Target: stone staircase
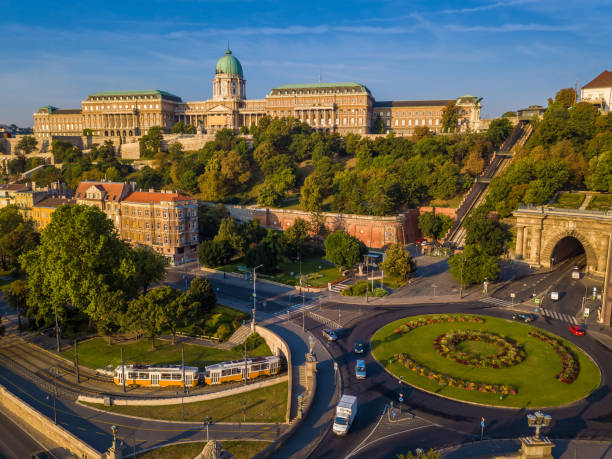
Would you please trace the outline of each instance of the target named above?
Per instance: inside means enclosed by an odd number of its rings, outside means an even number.
[[[242,325],[233,333],[226,343],[231,347],[242,344],[251,334],[251,329],[250,325]]]

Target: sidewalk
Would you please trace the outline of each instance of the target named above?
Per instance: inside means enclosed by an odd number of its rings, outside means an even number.
[[[506,439],[504,440],[488,440],[450,447],[440,451],[442,458],[447,459],[482,458],[491,458],[501,456],[518,452],[521,446],[519,439]],[[612,445],[608,442],[577,440],[555,439],[550,439],[555,445],[552,450],[552,454],[555,459],[564,459],[587,458],[612,459]]]

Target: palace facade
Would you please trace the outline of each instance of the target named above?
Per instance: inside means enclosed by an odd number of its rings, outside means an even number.
[[[40,108],[34,115],[34,135],[46,140],[59,136],[81,136],[85,134],[97,136],[127,138],[145,134],[151,126],[160,126],[166,133],[178,121],[195,126],[198,133],[211,132],[224,128],[237,131],[242,127],[258,123],[264,117],[296,117],[314,128],[331,132],[365,134],[372,133],[376,118],[382,120],[386,132],[393,132],[399,135],[411,135],[416,127],[427,126],[431,131],[440,132],[443,107],[452,100],[456,101],[460,114],[459,129],[478,131],[480,127],[480,99],[467,94],[456,99],[409,101],[376,101],[367,86],[353,82],[290,84],[273,88],[264,99],[246,99],[246,82],[240,62],[228,49],[215,65],[212,99],[185,102],[177,96],[161,90],[99,92],[88,96],[79,109],[59,109],[50,105]]]

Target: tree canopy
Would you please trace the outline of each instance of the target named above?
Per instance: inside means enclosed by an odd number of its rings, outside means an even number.
[[[325,255],[326,259],[337,266],[340,270],[344,267],[351,268],[361,261],[363,256],[367,253],[367,247],[362,242],[342,229],[339,229],[328,235],[325,241]]]

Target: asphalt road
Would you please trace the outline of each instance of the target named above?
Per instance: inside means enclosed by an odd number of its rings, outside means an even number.
[[[355,340],[369,341],[373,333],[386,323],[407,316],[425,313],[441,313],[456,312],[477,313],[509,318],[510,311],[478,303],[462,303],[404,307],[392,306],[375,308],[369,316],[363,319],[353,328],[345,331],[337,342],[329,344],[330,351],[340,366],[344,382],[344,393],[358,395],[359,405],[358,415],[348,437],[337,437],[329,431],[320,447],[314,452],[314,457],[345,457],[370,434],[385,406],[391,401],[397,402],[399,390],[398,381],[386,373],[369,352],[363,357],[352,353]],[[480,437],[480,418],[487,418],[485,433],[486,438],[505,438],[531,434],[525,419],[526,410],[514,410],[475,406],[440,398],[413,388],[404,388],[404,409],[436,426],[401,432],[360,450],[354,457],[387,457],[416,448],[439,447],[453,443],[471,441]],[[597,341],[589,337],[576,337],[570,334],[564,322],[539,320],[534,325],[564,337],[582,348],[594,358],[602,370],[603,385],[586,399],[569,406],[546,410],[553,418],[553,423],[548,433],[551,437],[572,438],[612,439],[612,397],[608,369],[612,367],[612,354]],[[357,358],[365,358],[368,375],[367,379],[358,381],[354,376],[354,366]]]
[[[45,448],[41,445],[12,421],[12,420],[0,411],[0,458],[17,459],[29,458],[33,454],[40,451],[45,451]]]

